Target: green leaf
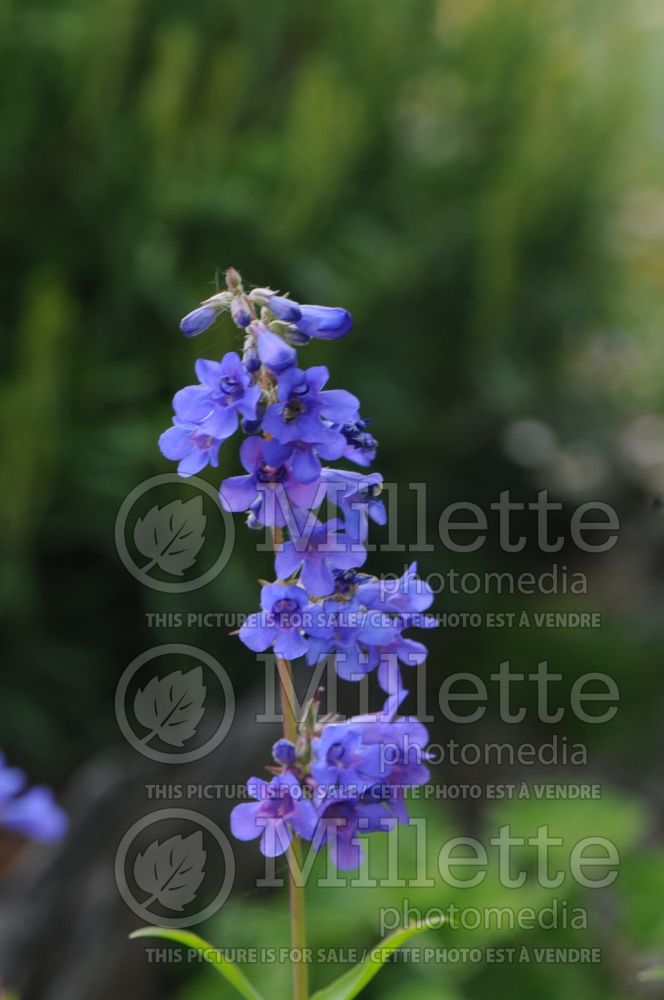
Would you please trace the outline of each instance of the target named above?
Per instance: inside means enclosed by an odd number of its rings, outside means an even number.
[[[664,980],[664,966],[660,966],[638,972],[637,979],[641,982],[654,982]]]
[[[144,927],[130,934],[130,939],[159,938],[169,940],[200,952],[203,958],[247,1000],[264,1000],[237,966],[232,962],[224,957],[222,953],[209,943],[192,932],[154,927]]]
[[[310,1000],[350,1000],[358,995],[380,970],[391,954],[412,937],[426,930],[440,928],[448,921],[442,917],[434,920],[429,920],[425,926],[412,925],[396,931],[381,941],[369,954],[366,958],[344,974],[329,986],[313,994]]]

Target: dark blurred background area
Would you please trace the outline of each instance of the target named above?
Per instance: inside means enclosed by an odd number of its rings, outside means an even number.
[[[589,746],[588,780],[601,780],[605,794],[585,825],[622,844],[621,878],[582,935],[563,930],[543,939],[601,944],[615,959],[597,966],[388,968],[366,997],[560,996],[567,989],[586,999],[656,994],[657,986],[638,984],[638,972],[661,960],[664,855],[658,846],[662,817],[661,751],[664,529],[663,149],[661,49],[664,15],[654,0],[385,0],[233,4],[222,0],[104,0],[102,4],[0,0],[1,341],[0,466],[2,666],[0,748],[36,780],[51,783],[86,821],[85,836],[105,833],[86,811],[99,790],[94,762],[116,781],[128,758],[139,813],[141,772],[118,730],[112,703],[119,677],[132,659],[158,641],[198,644],[225,664],[246,719],[263,677],[250,652],[224,630],[149,629],[149,612],[253,611],[257,604],[257,580],[272,569],[238,519],[235,552],[228,568],[204,589],[175,597],[146,589],[127,572],[115,551],[114,524],[120,504],[138,483],[170,469],[155,443],[170,421],[172,393],[193,380],[193,361],[239,347],[228,320],[190,343],[178,331],[179,318],[216,289],[231,264],[252,284],[290,291],[296,300],[349,307],[356,325],[346,340],[307,347],[301,362],[330,366],[332,384],[358,394],[381,447],[375,467],[399,485],[399,539],[406,547],[417,540],[415,483],[425,483],[429,550],[418,555],[421,573],[546,572],[554,561],[588,576],[588,593],[525,596],[441,592],[437,612],[582,610],[601,613],[602,628],[547,631],[444,628],[429,634],[428,688],[432,706],[445,675],[467,669],[487,678],[505,658],[527,673],[543,658],[563,674],[564,693],[584,671],[609,673],[620,687],[620,711],[610,726],[591,727],[567,717],[559,732]],[[26,1000],[162,996],[206,1000],[215,987],[200,970],[149,970],[123,936],[135,925],[132,914],[100,922],[98,936],[109,935],[105,987],[65,976],[80,960],[63,949],[17,973],[16,956],[42,924],[23,899],[45,858],[11,849],[3,870],[25,929],[10,968]],[[574,508],[597,499],[618,511],[619,543],[600,558],[568,545],[553,557],[538,551],[533,517],[517,520],[529,543],[519,555],[501,551],[492,519],[487,543],[471,555],[450,552],[437,539],[438,518],[447,505],[463,499],[488,510],[503,490],[527,504],[543,489],[562,506],[551,526],[566,536]],[[242,850],[246,885],[208,932],[225,943],[283,935],[283,897],[250,894],[251,860]],[[485,822],[486,803],[430,806],[431,822],[458,835]],[[238,761],[221,751],[202,773],[240,781],[264,752],[238,735]],[[365,892],[352,903],[354,934],[372,944],[377,899]],[[528,823],[573,820],[561,803],[529,803]],[[400,571],[409,554],[378,552],[369,564],[377,572]],[[335,936],[322,891],[316,944]],[[239,472],[235,439],[222,447],[222,473]],[[57,870],[48,869],[50,912],[58,914]],[[113,865],[111,834],[93,865]],[[90,906],[90,883],[80,878],[80,912]],[[488,716],[473,735],[480,742],[495,732]],[[140,972],[122,981],[130,949]],[[441,740],[455,732],[444,720],[431,727]],[[536,742],[551,735],[535,722],[527,733]],[[536,691],[523,689],[524,705],[536,706]],[[491,778],[472,767],[464,780]],[[461,781],[442,767],[436,780]]]

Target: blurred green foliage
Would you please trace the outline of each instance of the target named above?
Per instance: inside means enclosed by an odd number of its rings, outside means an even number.
[[[650,505],[664,487],[661,460],[635,462],[623,444],[634,439],[637,415],[658,413],[664,393],[661,284],[664,201],[657,185],[662,152],[658,51],[662,14],[650,0],[382,0],[237,4],[222,0],[109,0],[93,6],[80,0],[0,0],[2,109],[0,134],[2,358],[0,451],[6,486],[0,494],[3,712],[0,746],[59,783],[89,753],[118,739],[111,707],[116,680],[128,662],[154,640],[144,623],[146,610],[249,610],[266,563],[239,544],[230,570],[202,592],[174,599],[144,591],[123,569],[114,550],[113,525],[119,505],[135,484],[165,468],[155,440],[170,419],[170,395],[187,380],[197,354],[218,354],[237,342],[228,324],[190,344],[177,334],[177,319],[214,288],[224,267],[234,263],[251,283],[270,284],[306,301],[346,305],[355,313],[355,332],[345,342],[309,347],[305,361],[330,364],[333,382],[357,392],[382,444],[378,465],[388,481],[427,482],[430,533],[444,504],[463,498],[487,506],[505,488],[524,497],[545,486],[568,505],[594,494],[617,505],[624,527],[619,560],[601,565],[599,585],[585,599],[540,599],[540,605],[607,611],[603,630],[547,634],[544,655],[565,669],[565,689],[586,669],[607,670],[621,685],[621,712],[610,732],[581,733],[617,784],[633,783],[645,797],[655,770],[655,726],[662,708],[654,696],[662,650],[661,585],[656,584],[664,523]],[[433,641],[429,683],[463,666],[488,674],[503,657],[532,668],[543,652],[541,638],[528,632],[503,636],[481,631],[440,633]],[[431,983],[420,968],[413,997],[513,993],[514,969],[456,970],[447,984]],[[506,428],[525,418],[538,421],[556,441],[556,459],[546,468],[515,460],[504,447]],[[606,996],[602,972],[532,970],[531,994]],[[487,548],[463,559],[438,549],[421,559],[423,571],[499,569],[505,554]],[[192,637],[217,652],[240,689],[250,683],[249,656],[231,637]],[[662,866],[634,856],[621,892],[635,897]],[[647,947],[651,912],[635,907],[626,920],[635,947]],[[251,910],[252,937],[277,935],[266,904]],[[400,540],[414,538],[414,495],[402,499]],[[442,596],[438,610],[482,609],[482,599]],[[355,899],[344,911],[364,937],[368,910]],[[657,450],[664,433],[655,421],[644,442]],[[530,550],[509,569],[539,568]],[[516,598],[491,598],[491,610],[513,609]],[[394,570],[394,557],[379,556],[374,567]],[[232,445],[224,446],[222,461],[235,468]]]
[[[649,191],[641,143],[652,121],[651,5],[628,9],[613,0],[549,3],[530,0],[428,0],[250,5],[204,0],[187,5],[109,0],[93,10],[80,0],[51,3],[1,0],[3,121],[0,162],[4,380],[0,392],[3,464],[10,481],[0,497],[4,541],[0,585],[8,642],[4,663],[14,716],[4,740],[16,744],[36,728],[44,733],[44,758],[73,760],[78,747],[112,732],[99,724],[118,665],[140,645],[140,611],[150,599],[129,581],[114,555],[112,524],[119,502],[145,475],[165,469],[154,440],[169,419],[169,397],[186,379],[196,353],[221,351],[218,337],[185,344],[175,320],[214,286],[215,274],[232,262],[257,284],[268,282],[306,300],[346,304],[357,317],[352,340],[310,348],[309,359],[332,363],[335,382],[358,392],[383,444],[379,463],[388,480],[427,481],[433,513],[451,498],[495,495],[496,488],[521,477],[496,448],[504,422],[527,413],[551,422],[567,442],[582,434],[601,449],[624,411],[658,402],[661,349],[643,299],[658,276],[642,226]],[[245,606],[254,592],[250,575],[219,583],[211,606]],[[610,354],[601,370],[594,352]],[[45,709],[59,703],[59,719]]]
[[[548,875],[561,870],[567,874],[560,888],[546,888],[537,883],[535,849],[524,845],[511,850],[510,875],[524,870],[528,876],[520,888],[508,888],[500,881],[496,854],[490,851],[486,877],[476,885],[454,890],[441,879],[437,858],[440,846],[463,834],[449,815],[415,802],[410,812],[427,823],[426,856],[416,845],[415,829],[398,833],[398,877],[408,882],[406,888],[385,884],[394,871],[388,860],[387,836],[369,837],[366,866],[358,873],[347,873],[338,887],[312,885],[307,891],[309,942],[316,960],[311,967],[312,989],[329,984],[353,963],[353,949],[371,948],[399,917],[432,923],[442,910],[457,922],[415,940],[411,959],[388,965],[366,991],[367,998],[433,998],[482,1000],[497,996],[535,996],[553,1000],[568,991],[579,997],[617,1000],[629,994],[634,973],[630,956],[634,951],[658,948],[664,928],[654,893],[649,908],[645,906],[640,884],[645,866],[657,882],[664,876],[664,855],[653,851],[642,859],[638,847],[645,830],[644,812],[632,802],[607,796],[602,802],[548,802],[545,819],[550,837],[559,837],[562,845],[550,849]],[[285,898],[256,891],[225,908],[205,932],[218,948],[237,949],[288,948],[288,924]],[[607,889],[582,889],[569,875],[570,849],[588,834],[588,829],[601,830],[621,853],[620,879]],[[490,811],[485,831],[478,831],[484,844],[504,824],[529,836],[543,820],[541,804],[531,800],[506,802]],[[287,996],[290,971],[288,964],[272,959],[247,966],[247,974],[264,995]],[[190,980],[176,1000],[211,1000],[220,994],[216,979],[207,969],[192,986]],[[600,949],[602,961],[548,962],[537,959],[538,950]],[[542,925],[523,929],[529,909],[542,915]],[[614,915],[611,925],[598,918],[608,903]],[[588,912],[588,929],[580,929],[577,916],[582,908]],[[322,857],[313,871],[321,880],[328,874]],[[475,878],[477,869],[471,865],[464,875],[455,868],[456,878]],[[426,949],[438,950],[439,960],[425,960]],[[557,907],[557,927],[545,927]],[[477,956],[489,953],[495,957],[486,964]],[[640,922],[629,917],[640,910]],[[366,883],[362,887],[352,885],[353,879]],[[433,884],[423,888],[423,876]],[[597,869],[593,878],[605,874]]]

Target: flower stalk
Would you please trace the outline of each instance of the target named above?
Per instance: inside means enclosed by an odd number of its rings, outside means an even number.
[[[306,929],[302,855],[305,839],[314,852],[327,847],[331,863],[339,870],[358,870],[365,852],[360,837],[408,822],[407,791],[428,781],[428,732],[418,720],[396,715],[407,693],[400,671],[425,662],[426,646],[402,633],[414,627],[430,628],[438,623],[424,613],[434,600],[431,588],[417,576],[415,563],[397,580],[384,581],[363,571],[370,523],[387,524],[380,473],[368,472],[378,446],[360,412],[358,398],[345,389],[326,389],[330,373],[323,365],[300,369],[296,351],[314,339],[337,340],[352,330],[352,318],[344,308],[301,304],[266,287],[245,292],[239,273],[230,267],[226,276],[227,290],[207,300],[182,320],[181,330],[192,337],[211,327],[223,313],[229,314],[242,336],[241,354],[232,350],[219,360],[198,359],[195,369],[199,382],[175,393],[173,425],[160,436],[163,455],[178,462],[178,474],[187,477],[219,464],[220,445],[240,430],[246,435],[238,453],[245,473],[222,479],[219,492],[221,506],[230,513],[245,513],[249,529],[271,531],[276,580],[262,583],[259,611],[249,615],[237,634],[244,645],[255,652],[274,651],[285,735],[274,744],[268,780],[255,776],[246,781],[249,800],[236,805],[231,814],[231,832],[240,841],[257,840],[265,857],[286,856],[289,867],[293,1000],[308,1000]],[[332,662],[339,678],[355,682],[373,672],[386,698],[381,712],[344,719],[321,713],[321,691],[306,706],[299,720],[291,663],[298,658],[312,668]],[[343,459],[362,469],[355,471],[323,464]],[[322,517],[331,506],[337,516]]]
[[[304,886],[297,883],[293,872],[302,872],[302,842],[298,836],[294,836],[289,849],[288,863],[289,867],[289,888],[290,910],[292,979],[293,985],[293,1000],[307,1000],[308,994],[308,967],[306,959],[306,924]]]
[[[290,926],[293,1000],[308,1000],[308,970],[305,958],[306,940],[306,926],[304,886],[299,884],[294,873],[302,871],[302,846],[299,836],[294,836],[288,850]],[[284,719],[283,727],[285,739],[293,744],[297,744],[298,730],[298,722],[296,712],[295,690],[292,675],[292,668],[289,661],[277,656],[276,661],[279,680],[281,708]],[[272,530],[273,547],[276,554],[282,545],[282,530],[275,526]]]

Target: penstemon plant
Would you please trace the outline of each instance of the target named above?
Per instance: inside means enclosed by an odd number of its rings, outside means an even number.
[[[437,621],[427,613],[434,596],[413,565],[395,583],[364,573],[370,520],[385,525],[388,516],[381,498],[382,475],[366,471],[375,458],[377,444],[360,413],[358,399],[345,389],[325,389],[330,374],[324,365],[300,369],[296,351],[314,339],[335,340],[351,332],[352,320],[346,309],[300,304],[265,287],[246,292],[236,269],[226,271],[226,287],[183,318],[180,329],[189,337],[202,333],[227,311],[243,333],[242,355],[232,350],[218,362],[199,358],[195,367],[199,383],[175,394],[173,425],[159,437],[162,455],[178,462],[178,474],[188,477],[218,463],[220,445],[240,428],[246,435],[238,453],[246,474],[223,479],[219,493],[223,509],[247,515],[247,527],[271,531],[276,581],[262,584],[259,611],[248,616],[238,636],[251,651],[275,653],[285,733],[273,746],[269,781],[255,776],[246,781],[250,800],[235,806],[231,814],[231,832],[242,841],[257,839],[265,857],[288,857],[294,1000],[308,998],[305,903],[302,878],[304,842],[309,853],[327,848],[331,862],[340,870],[357,869],[364,855],[357,835],[386,830],[407,819],[407,791],[428,781],[427,729],[417,720],[396,715],[407,693],[401,682],[401,668],[423,663],[427,647],[402,633],[413,626],[432,627]],[[308,701],[298,719],[291,662],[302,657],[313,668],[331,656],[339,677],[356,682],[374,670],[386,697],[381,711],[346,719],[321,713],[319,695]],[[359,964],[314,996],[320,1000],[356,997],[393,951],[421,929],[414,925],[395,932]],[[164,937],[198,949],[243,997],[260,996],[240,969],[192,932],[146,927],[131,937]],[[344,458],[365,471],[349,470],[322,464]],[[337,516],[322,519],[330,507]]]

